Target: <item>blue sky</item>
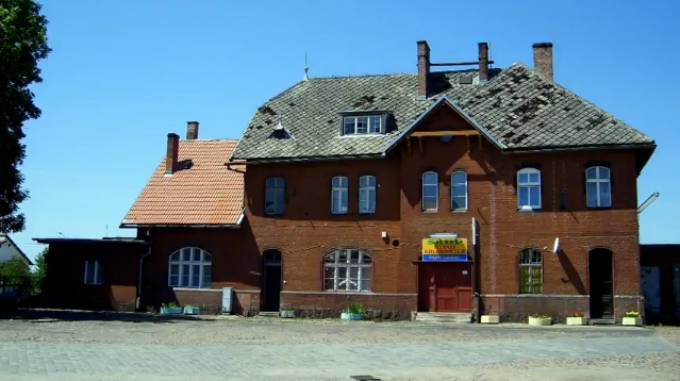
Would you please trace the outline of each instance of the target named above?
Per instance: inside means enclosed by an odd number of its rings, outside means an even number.
[[[659,147],[639,178],[639,202],[656,190],[662,197],[641,215],[641,242],[680,242],[677,212],[680,195],[676,163],[680,149],[678,114],[680,107],[680,80],[673,68],[680,59],[679,1],[657,1],[548,2],[544,1],[478,2],[431,1],[425,3],[401,1],[243,1],[43,1],[45,14],[49,20],[48,35],[53,52],[41,65],[44,82],[33,87],[43,117],[26,123],[27,158],[22,168],[30,198],[20,206],[27,219],[26,230],[12,236],[31,258],[43,248],[30,240],[34,236],[100,237],[104,235],[131,235],[135,232],[116,228],[164,153],[167,132],[183,133],[187,119],[201,121],[200,138],[237,138],[259,104],[300,80],[306,52],[312,76],[347,75],[395,72],[416,72],[416,40],[425,39],[431,44],[433,62],[476,59],[477,41],[487,41],[497,68],[516,62],[532,63],[531,44],[538,41],[554,42],[555,80],[654,138]]]

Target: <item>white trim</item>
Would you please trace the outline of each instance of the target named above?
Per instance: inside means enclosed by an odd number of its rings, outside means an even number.
[[[195,246],[183,247],[175,251],[168,256],[168,273],[167,286],[173,288],[183,288],[195,290],[198,289],[209,289],[212,282],[212,255],[207,251]],[[211,279],[209,283],[204,278],[206,274],[206,267],[210,266],[211,272]],[[187,284],[183,284],[184,275],[184,268],[188,266],[189,272],[187,279]],[[195,250],[198,250],[200,257],[198,261],[194,259]],[[172,271],[172,266],[178,266],[178,272],[174,275]],[[198,286],[193,288],[194,281],[196,276],[198,276]],[[188,250],[189,257],[188,261],[184,259],[186,250]],[[193,273],[196,265],[199,265],[198,274]],[[175,285],[172,281],[173,275],[177,277]],[[178,259],[173,259],[176,255]]]
[[[450,180],[450,207],[452,211],[466,211],[469,209],[468,190],[469,183],[468,178],[468,174],[466,170],[460,169],[456,169],[451,173]],[[465,208],[453,208],[454,194],[454,185],[465,185]],[[453,178],[456,173],[463,173],[465,179],[464,183],[458,183],[454,184]]]
[[[596,166],[591,166],[585,169],[586,187],[586,208],[610,208],[612,204],[611,170],[609,167],[601,165],[594,165]],[[609,205],[602,205],[602,201],[600,198],[600,189],[605,182],[608,186],[608,191]],[[588,205],[589,200],[588,185],[593,183],[595,186],[595,205]],[[595,178],[588,178],[588,170],[595,169]],[[607,178],[600,178],[600,174],[604,168],[607,172]]]
[[[377,209],[377,180],[376,176],[372,175],[361,175],[359,178],[359,193],[358,197],[359,207],[359,214],[375,214]],[[362,185],[362,179],[371,179],[371,177],[373,181],[373,185],[370,185],[370,181],[368,181],[369,185]],[[366,200],[369,205],[362,205],[362,192],[366,192]],[[370,208],[371,204],[372,200],[372,209]],[[371,194],[373,195],[371,200]]]
[[[339,175],[341,176],[333,176],[331,179],[331,214],[336,215],[343,215],[349,213],[349,178],[346,176]],[[338,201],[340,202],[338,211],[335,208],[336,194],[337,192],[339,198]],[[337,178],[339,185],[335,184]],[[342,210],[343,200],[345,204]],[[344,185],[342,184],[344,179]]]
[[[336,249],[324,256],[323,275],[324,289],[330,292],[346,292],[363,293],[370,292],[372,286],[373,258],[366,251],[354,248],[346,248],[342,249]],[[332,279],[333,283],[333,289],[327,288],[326,281]],[[352,263],[352,255],[355,251],[358,255],[356,263]],[[362,282],[368,281],[368,289],[362,289]],[[327,269],[333,272],[332,278],[326,276]],[[345,261],[340,261],[341,253],[345,255]],[[352,277],[352,270],[356,270],[356,277]],[[329,256],[333,258],[332,262],[328,261]],[[339,273],[344,269],[344,276]],[[366,257],[371,261],[366,263]]]
[[[530,210],[538,209],[542,209],[542,174],[540,170],[536,168],[531,167],[527,167],[521,169],[517,171],[517,209],[523,211],[524,211],[530,208]],[[521,200],[520,193],[522,188],[527,188],[529,192],[529,190],[538,186],[538,201],[537,205],[531,205],[531,196],[530,191],[527,195],[527,199],[528,205],[522,205]],[[520,182],[520,176],[524,174],[529,175],[534,174],[538,174],[538,181],[533,182],[529,180],[526,182]]]
[[[384,118],[382,114],[360,114],[356,115],[342,115],[342,127],[341,136],[355,136],[378,135],[383,135],[383,120]],[[366,132],[357,132],[358,128],[358,122],[359,118],[366,118]],[[351,132],[346,132],[345,127],[345,121],[348,119],[353,119],[354,123],[353,127]],[[372,123],[372,119],[377,118],[379,124],[377,132],[371,131]]]

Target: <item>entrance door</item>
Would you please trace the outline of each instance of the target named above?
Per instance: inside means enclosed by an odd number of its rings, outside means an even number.
[[[606,249],[595,249],[590,252],[589,257],[590,296],[590,310],[591,318],[609,318],[613,317],[613,293],[612,270],[612,252]]]
[[[472,275],[470,262],[451,263],[442,262],[438,263],[419,263],[419,311],[438,312],[470,312],[472,309]]]
[[[281,253],[277,250],[266,250],[263,254],[263,269],[262,302],[261,311],[279,311],[281,284],[282,284],[281,265]]]

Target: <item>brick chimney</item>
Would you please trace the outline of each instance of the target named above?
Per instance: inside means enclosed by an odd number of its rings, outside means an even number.
[[[428,94],[428,80],[430,69],[430,49],[428,44],[426,40],[422,40],[417,42],[417,55],[418,59],[417,63],[418,69],[418,99],[423,99],[427,98]]]
[[[553,80],[553,63],[552,50],[553,44],[550,42],[542,42],[538,43],[533,43],[534,70],[541,75],[546,79],[552,82]]]
[[[167,136],[167,143],[166,164],[166,168],[165,175],[172,175],[175,170],[177,166],[178,158],[179,140],[179,136],[174,133],[169,133]]]
[[[488,44],[485,42],[478,43],[478,48],[479,56],[478,54],[479,66],[479,81],[484,82],[488,80],[489,59],[488,52]]]
[[[188,121],[187,123],[186,138],[188,140],[193,140],[198,139],[199,122],[197,121]]]

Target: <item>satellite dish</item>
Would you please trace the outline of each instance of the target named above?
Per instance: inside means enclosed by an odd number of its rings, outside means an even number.
[[[552,252],[554,254],[558,254],[560,250],[560,241],[558,237],[556,237],[554,242]]]

